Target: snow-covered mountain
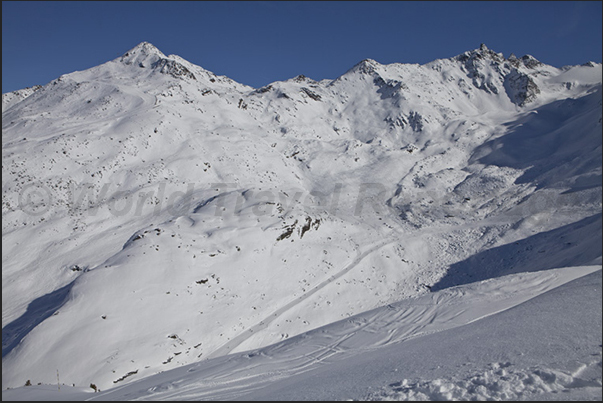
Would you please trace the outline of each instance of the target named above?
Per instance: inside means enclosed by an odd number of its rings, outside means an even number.
[[[506,57],[483,46],[455,57],[424,64],[381,64],[367,58],[334,80],[317,81],[301,76],[255,89],[203,69],[175,55],[167,56],[146,41],[104,65],[62,76],[48,84],[3,95],[2,311],[3,335],[3,389],[19,387],[26,382],[56,385],[58,373],[63,384],[108,390],[189,364],[219,362],[218,357],[269,346],[300,334],[392,304],[426,298],[456,287],[520,273],[589,266],[588,273],[601,266],[601,115],[601,63],[558,68],[546,65],[529,55]],[[501,309],[493,308],[447,326],[460,326]],[[534,297],[549,288],[527,287]],[[530,278],[538,285],[545,274]]]

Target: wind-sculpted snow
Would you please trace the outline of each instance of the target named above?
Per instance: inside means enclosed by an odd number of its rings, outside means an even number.
[[[514,369],[510,363],[492,363],[489,368],[463,379],[438,379],[426,381],[410,381],[406,379],[399,382],[393,383],[383,390],[368,396],[366,400],[390,401],[487,401],[537,399],[544,393],[559,393],[574,389],[584,388],[601,389],[601,379],[583,379],[578,374],[583,370],[592,367],[600,366],[600,362],[595,361],[587,365],[580,367],[577,374],[569,373],[552,369],[536,367],[524,369]]]
[[[3,388],[56,381],[56,369],[65,383],[79,386],[93,383],[103,390],[212,357],[267,346],[305,332],[406,298],[430,295],[430,290],[527,271],[600,264],[601,156],[601,65],[593,63],[557,69],[528,56],[506,58],[483,45],[478,49],[426,64],[381,64],[368,58],[335,79],[316,81],[303,75],[255,89],[203,69],[174,54],[167,56],[146,41],[105,65],[64,75],[45,85],[3,95]]]

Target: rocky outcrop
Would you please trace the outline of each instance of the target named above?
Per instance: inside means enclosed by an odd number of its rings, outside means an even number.
[[[160,73],[164,74],[168,74],[176,78],[180,78],[187,77],[196,80],[195,75],[183,65],[173,60],[167,59],[161,59],[153,65],[154,68],[159,70]]]
[[[518,106],[522,106],[535,100],[537,95],[540,93],[540,89],[531,77],[525,74],[514,68],[505,78],[504,84],[507,94],[512,102]]]
[[[498,94],[497,82],[495,82],[495,77],[484,74],[484,71],[487,66],[492,65],[500,72],[500,66],[505,60],[502,54],[493,51],[487,48],[485,44],[481,44],[479,49],[463,53],[455,58],[457,61],[462,63],[462,69],[466,72],[468,77],[472,80],[473,85],[477,88],[485,91],[490,94]]]
[[[302,87],[301,90],[302,91],[309,97],[316,101],[320,101],[321,100],[321,96],[305,87]]]

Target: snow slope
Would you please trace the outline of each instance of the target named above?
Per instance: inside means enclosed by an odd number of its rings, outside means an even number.
[[[255,89],[216,75],[177,56],[167,56],[149,43],[142,43],[119,58],[88,70],[67,74],[40,88],[3,95],[3,314],[3,389],[22,386],[28,378],[34,383],[55,384],[58,369],[63,383],[87,388],[90,382],[105,390],[211,358],[261,348],[354,315],[434,291],[516,273],[601,264],[601,64],[554,68],[529,56],[508,58],[485,47],[423,65],[382,64],[366,59],[335,79],[318,81],[302,76]]]
[[[584,266],[508,276],[452,288],[378,308],[260,349],[224,356],[175,369],[97,394],[79,388],[36,385],[3,392],[3,398],[11,399],[52,400],[64,397],[68,400],[352,400],[555,400],[556,394],[562,392],[560,398],[586,400],[601,397],[601,333],[601,269],[596,266]],[[556,354],[550,355],[551,345]]]

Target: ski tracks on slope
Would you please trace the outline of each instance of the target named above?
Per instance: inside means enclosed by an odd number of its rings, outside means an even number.
[[[171,380],[165,379],[162,383],[145,389],[135,400],[168,400],[177,396],[180,400],[232,400],[265,386],[275,381],[312,370],[318,366],[348,358],[358,354],[413,338],[462,326],[506,310],[571,281],[602,269],[600,265],[571,267],[511,275],[452,288],[391,304],[308,332],[273,345],[245,353],[238,353],[195,364],[187,369],[186,379],[177,376]],[[514,372],[508,369],[504,375],[497,370],[478,373],[468,379],[446,380],[456,392],[449,397],[463,397],[467,400],[474,395],[467,395],[469,386],[483,379],[491,379],[494,388],[498,381],[508,381],[508,375],[512,376],[511,384],[523,388],[520,395],[543,392],[546,388],[529,389],[529,381],[537,375],[545,381],[552,376],[546,367],[544,372],[525,373],[521,368]],[[600,365],[600,355],[592,362],[584,363],[555,386],[561,388],[589,386],[599,386],[584,382],[589,376],[582,374]],[[410,385],[414,391],[421,394],[413,397],[435,396],[442,392],[443,379]],[[392,398],[403,397],[399,394],[407,391],[407,380],[381,390],[378,397]],[[347,268],[357,263],[373,251],[388,244],[381,242],[359,256]],[[494,393],[497,389],[490,389],[483,397],[500,397]]]
[[[263,320],[249,328],[210,354],[207,358],[212,358],[228,354],[245,341],[258,332],[267,328],[270,323],[277,319],[287,311],[305,301],[317,292],[340,278],[346,274],[359,264],[365,258],[372,253],[388,245],[398,241],[398,239],[382,241],[373,245],[363,252],[359,252],[355,259],[340,271],[330,276],[303,294],[299,296],[272,313]]]
[[[237,347],[260,331],[265,330],[274,321],[286,312],[310,298],[313,295],[349,272],[354,268],[368,256],[386,246],[396,243],[401,243],[405,240],[411,239],[427,235],[435,235],[463,229],[472,229],[486,225],[501,224],[508,224],[508,220],[503,220],[492,218],[470,223],[466,223],[459,225],[447,225],[431,226],[419,229],[410,233],[401,233],[395,230],[386,235],[387,240],[378,242],[372,245],[363,252],[359,251],[355,259],[338,272],[330,276],[303,294],[295,298],[275,311],[259,322],[244,331],[207,356],[209,359],[232,353]]]

